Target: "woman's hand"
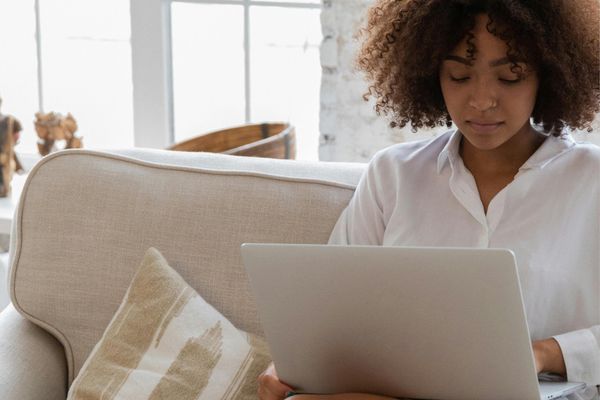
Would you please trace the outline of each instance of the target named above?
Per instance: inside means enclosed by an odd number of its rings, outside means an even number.
[[[549,339],[534,341],[532,345],[533,349],[536,366],[538,373],[545,372],[558,374],[562,376],[566,376],[566,368],[561,348],[556,340],[552,338]]]
[[[293,391],[293,389],[279,380],[273,363],[271,363],[265,371],[259,376],[258,381],[259,385],[258,390],[258,395],[260,400],[281,400],[285,398],[287,393]]]
[[[259,376],[258,380],[259,384],[258,393],[260,400],[282,400],[289,392],[293,392],[293,389],[280,381],[276,373],[273,363],[271,363],[267,369]],[[364,394],[346,394],[324,395],[302,395],[298,394],[287,398],[289,400],[391,400],[391,398],[374,395]]]

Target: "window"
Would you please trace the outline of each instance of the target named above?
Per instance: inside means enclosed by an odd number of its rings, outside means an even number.
[[[21,151],[26,150],[32,153],[37,151],[35,147],[36,138],[32,122],[39,103],[38,94],[38,78],[36,52],[34,0],[5,0],[0,3],[0,13],[3,17],[3,21],[0,25],[0,97],[2,97],[2,113],[13,115],[19,119],[24,127],[20,138],[21,143],[16,149]]]
[[[37,111],[66,113],[71,112],[77,120],[79,128],[77,134],[84,137],[84,147],[89,148],[109,148],[128,147],[133,145],[133,122],[129,3],[122,0],[91,0],[83,2],[72,0],[11,0],[0,3],[0,12],[4,17],[0,29],[4,54],[0,59],[0,95],[3,99],[2,112],[15,115],[23,124],[22,140],[15,150],[21,153],[37,153],[37,137],[33,125],[34,115]],[[40,23],[36,27],[36,14]]]
[[[174,3],[172,7],[172,40],[173,70],[174,112],[174,141],[181,141],[195,135],[224,127],[246,123],[245,111],[244,30],[244,10],[241,6],[229,5]]]
[[[84,148],[120,148],[133,146],[133,117],[131,71],[130,20],[128,1],[120,0],[41,0],[40,4],[43,107],[45,111],[71,112],[78,122],[78,135],[84,136]]]
[[[319,58],[319,48],[322,36],[320,22],[320,3],[316,1],[297,1],[293,2],[240,0],[236,1],[216,0],[187,1],[172,1],[171,16],[174,131],[174,140],[179,141],[209,131],[246,123],[256,123],[268,121],[290,121],[296,128],[298,146],[298,158],[318,159],[318,123],[321,70]]]

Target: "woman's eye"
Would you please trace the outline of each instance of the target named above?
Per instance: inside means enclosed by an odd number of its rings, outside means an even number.
[[[452,76],[450,76],[451,81],[460,83],[461,82],[466,82],[469,78],[470,77],[456,78]]]
[[[499,79],[502,83],[510,85],[511,84],[515,84],[521,81],[522,80],[521,78],[511,79],[505,79],[501,78]]]

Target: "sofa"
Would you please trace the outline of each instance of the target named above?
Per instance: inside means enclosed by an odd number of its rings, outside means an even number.
[[[186,281],[204,298],[240,329],[261,335],[262,329],[240,256],[240,245],[245,242],[325,243],[339,215],[350,199],[365,166],[361,164],[277,160],[146,149],[130,149],[121,151],[101,152],[82,150],[66,150],[46,156],[29,173],[13,222],[9,261],[9,288],[11,304],[0,313],[0,400],[64,400],[69,386],[116,311],[139,263],[148,247],[156,247]]]

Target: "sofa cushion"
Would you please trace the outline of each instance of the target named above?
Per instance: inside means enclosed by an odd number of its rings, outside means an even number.
[[[258,375],[271,363],[265,340],[237,330],[232,324],[198,295],[167,263],[158,250],[151,248],[147,252],[129,287],[120,307],[71,386],[68,399],[158,399],[163,398],[209,400],[226,397],[239,400],[256,398]]]
[[[159,248],[175,270],[214,307],[240,329],[258,335],[262,333],[255,306],[241,261],[240,245],[245,242],[325,243],[339,215],[348,202],[362,171],[362,165],[355,166],[273,160],[259,162],[250,158],[201,154],[167,153],[136,151],[135,158],[84,150],[68,150],[45,157],[30,173],[19,204],[11,237],[11,297],[16,309],[27,318],[50,332],[64,345],[71,382],[116,311],[135,271],[135,265],[150,246]],[[200,168],[206,162],[212,169]],[[154,161],[141,160],[147,156]]]

